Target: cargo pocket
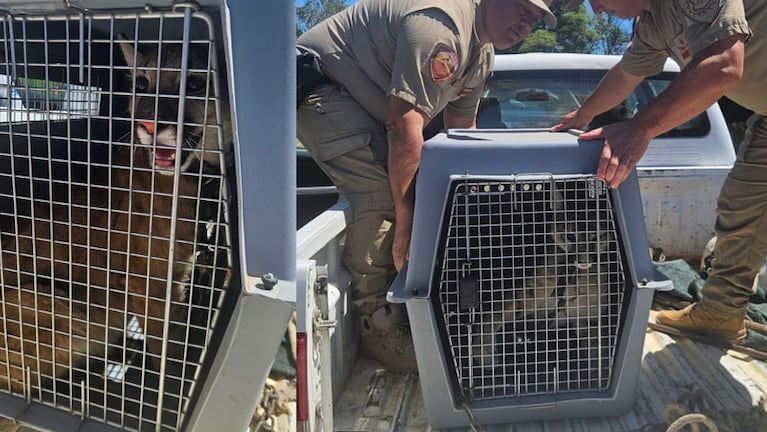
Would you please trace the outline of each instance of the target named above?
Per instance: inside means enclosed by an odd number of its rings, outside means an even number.
[[[338,137],[325,142],[316,142],[311,149],[315,157],[324,162],[326,162],[336,157],[360,148],[367,146],[370,142],[370,133],[365,132],[355,135]]]
[[[343,154],[369,145],[371,137],[371,131],[376,130],[379,126],[349,94],[335,86],[320,86],[297,111],[297,131],[302,144],[312,152],[313,156],[322,161],[326,161]]]

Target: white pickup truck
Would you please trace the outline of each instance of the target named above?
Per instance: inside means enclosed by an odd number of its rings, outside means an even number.
[[[478,351],[445,350],[435,354],[428,351],[447,329],[424,334],[423,325],[414,323],[414,339],[417,346],[419,373],[396,373],[357,355],[357,318],[350,304],[348,279],[340,262],[347,206],[343,200],[301,226],[297,234],[297,248],[298,314],[299,375],[297,429],[304,431],[334,430],[415,431],[457,426],[450,418],[465,411],[465,422],[459,428],[526,431],[560,430],[607,431],[666,430],[645,428],[667,424],[669,407],[686,407],[681,401],[702,395],[711,409],[732,411],[751,408],[767,391],[767,369],[764,363],[745,356],[723,356],[721,350],[646,329],[648,310],[638,310],[639,325],[629,332],[639,333],[639,343],[622,356],[608,358],[616,369],[614,379],[627,384],[614,399],[625,399],[621,408],[588,390],[576,405],[563,380],[555,378],[552,389],[526,395],[521,383],[510,397],[482,400],[470,378],[468,387],[463,386],[462,374],[488,370],[462,366],[462,361]],[[638,166],[636,176],[645,221],[622,228],[624,237],[636,237],[637,230],[645,230],[647,243],[663,249],[668,257],[697,257],[713,233],[717,194],[735,157],[731,138],[718,104],[691,121],[654,140]],[[450,143],[469,140],[486,149],[501,141],[527,139],[546,147],[554,134],[545,131],[564,114],[578,107],[620,57],[570,54],[499,55],[478,116],[478,127],[494,131],[449,131],[433,138],[448,145],[426,144],[420,177],[434,172],[423,167],[435,153],[449,152]],[[644,80],[628,100],[599,121],[609,122],[632,116],[667,87],[680,68],[669,61],[661,74]],[[298,220],[309,221],[309,206],[334,198],[330,184],[302,187],[301,176],[310,170],[308,155],[299,152]],[[523,188],[560,184],[557,176],[549,174],[543,182],[525,175],[511,180],[483,173],[478,192],[492,188]],[[425,318],[412,313],[431,315],[428,302],[440,303],[415,293],[407,303],[412,322],[422,323]],[[499,175],[547,171],[545,160],[529,164],[530,170],[493,173]],[[568,162],[554,161],[561,152],[540,151],[540,158],[548,158],[555,167]],[[476,165],[451,180],[474,179],[470,174],[484,169]],[[505,402],[522,415],[510,418],[502,414]],[[478,218],[478,232],[499,220]],[[437,213],[433,226],[448,225],[448,216]],[[471,147],[462,146],[456,159],[471,158]],[[434,256],[452,246],[432,242]],[[584,148],[589,146],[567,137],[559,139]],[[466,301],[477,307],[477,299],[468,294]],[[622,316],[619,321],[630,329],[629,319]],[[439,269],[425,274],[439,279]],[[478,191],[477,186],[468,186],[471,194]],[[631,214],[616,219],[631,220]],[[587,407],[573,412],[572,406]]]

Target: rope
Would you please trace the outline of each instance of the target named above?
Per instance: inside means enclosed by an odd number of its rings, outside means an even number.
[[[664,408],[664,423],[647,425],[640,430],[644,432],[678,432],[682,431],[699,432],[756,432],[767,431],[767,397],[763,396],[757,405],[744,409],[714,409],[703,393],[689,391],[681,394],[678,400],[667,403]]]
[[[467,415],[470,423],[469,427],[472,432],[483,432],[484,430],[481,424],[475,416],[473,412],[467,403],[463,402],[461,406]]]
[[[701,432],[701,431],[698,425],[704,425],[709,432],[719,432],[719,430],[715,423],[708,417],[704,414],[693,413],[689,414],[686,414],[678,418],[676,421],[672,422],[666,430],[666,432],[680,432],[684,427],[689,425],[692,431],[693,432]]]
[[[275,388],[275,387],[267,383],[264,387],[263,393],[257,410],[251,420],[250,427],[250,431],[255,432],[271,432],[275,430],[276,418],[275,410],[279,397]]]

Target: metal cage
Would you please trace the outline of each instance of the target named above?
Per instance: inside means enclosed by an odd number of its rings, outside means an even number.
[[[634,174],[615,191],[594,175],[602,143],[579,141],[575,135],[538,130],[494,131],[455,131],[439,134],[424,145],[416,188],[416,204],[409,262],[389,290],[389,301],[406,302],[418,364],[426,413],[432,428],[462,427],[479,424],[510,423],[557,418],[617,415],[629,409],[634,399],[642,344],[653,288],[668,288],[666,281],[655,272],[649,258],[637,180]]]
[[[56,409],[101,424],[129,430],[181,430],[210,353],[220,321],[233,266],[229,213],[231,178],[229,101],[224,98],[224,76],[219,69],[213,20],[189,5],[172,10],[4,16],[0,19],[0,225],[2,229],[0,343],[0,414],[14,415],[19,402]]]
[[[507,179],[485,179],[467,176],[452,181],[446,222],[440,242],[442,262],[435,273],[435,307],[441,311],[447,346],[455,364],[456,379],[462,393],[473,401],[512,396],[556,394],[567,392],[604,389],[608,387],[615,355],[616,339],[620,333],[621,315],[626,280],[608,186],[592,177],[570,177],[566,178],[518,176]]]

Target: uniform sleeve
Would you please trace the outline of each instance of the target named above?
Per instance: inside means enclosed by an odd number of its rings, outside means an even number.
[[[445,110],[458,117],[475,117],[477,112],[478,107],[482,92],[482,88],[476,88],[468,94],[453,101],[449,102],[445,109]]]
[[[456,99],[450,102],[445,109],[455,116],[462,117],[475,117],[477,113],[478,107],[485,88],[486,82],[493,68],[495,55],[492,48],[486,47],[479,55],[484,57],[482,64],[476,72],[475,79],[468,83],[466,90],[471,89],[471,91],[461,95]]]
[[[632,39],[624,52],[621,64],[625,71],[636,76],[650,76],[661,72],[668,56],[663,39],[659,30],[650,19],[646,15],[639,18],[635,24]]]
[[[678,6],[687,18],[687,39],[693,56],[713,43],[737,34],[745,35],[746,40],[750,38],[752,33],[745,16],[743,0],[677,0]]]
[[[459,52],[457,32],[450,18],[443,12],[437,9],[430,9],[406,16],[397,36],[396,52],[392,70],[392,79],[386,95],[395,96],[411,104],[430,117],[434,116],[441,95],[450,84],[452,78],[459,69],[463,59],[459,58]]]

